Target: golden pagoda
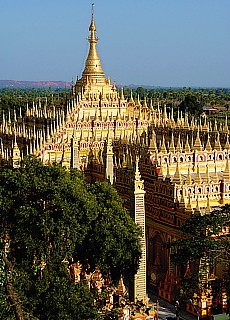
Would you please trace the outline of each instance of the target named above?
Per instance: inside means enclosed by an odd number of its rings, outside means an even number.
[[[123,91],[118,92],[115,86],[110,83],[110,78],[106,79],[97,50],[98,37],[97,39],[94,11],[93,5],[88,39],[89,50],[82,76],[73,86],[65,106],[35,104],[27,106],[26,115],[4,115],[0,130],[0,156],[1,166],[12,165],[15,169],[19,166],[24,155],[33,154],[41,158],[44,165],[59,163],[68,170],[72,168],[84,171],[86,178],[91,182],[107,180],[114,185],[130,213],[143,230],[142,244],[143,254],[139,273],[135,279],[134,298],[142,299],[145,295],[146,285],[145,278],[152,284],[165,299],[173,301],[175,292],[179,287],[178,281],[179,271],[171,265],[169,251],[163,246],[165,242],[180,238],[178,231],[180,227],[190,215],[197,211],[206,214],[224,204],[230,204],[229,135],[227,121],[223,131],[217,133],[216,124],[213,130],[209,129],[213,127],[208,118],[198,125],[193,117],[190,122],[187,114],[180,114],[175,120],[172,111],[168,114],[166,108],[159,105],[155,108],[146,98],[142,101],[137,97],[125,97]]]
[[[97,116],[101,118],[101,119],[105,119],[107,115],[114,118],[118,115],[123,117],[126,111],[126,104],[124,104],[125,100],[119,97],[115,85],[110,84],[110,78],[106,79],[104,73],[102,69],[101,62],[97,50],[97,46],[98,38],[96,34],[96,28],[94,16],[94,5],[92,5],[92,15],[91,22],[89,28],[90,36],[89,34],[88,41],[90,45],[88,55],[85,63],[85,67],[83,71],[81,79],[77,80],[75,86],[76,102],[80,107],[80,116],[83,115],[83,111],[92,118],[96,116],[95,110],[98,110]]]

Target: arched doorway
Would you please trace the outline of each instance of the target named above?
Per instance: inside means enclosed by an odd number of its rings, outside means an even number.
[[[168,254],[167,250],[164,245],[164,243],[160,234],[157,234],[153,236],[155,237],[150,238],[149,241],[149,269],[148,267],[149,283],[150,285],[158,287],[160,284],[160,282],[164,281],[166,274],[168,266]]]

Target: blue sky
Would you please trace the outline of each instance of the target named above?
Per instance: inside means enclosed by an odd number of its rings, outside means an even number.
[[[99,40],[98,45],[98,50],[104,72],[119,84],[126,85],[131,84],[165,86],[202,86],[230,87],[230,0],[94,0],[95,6],[95,18]],[[81,75],[88,50],[88,28],[91,16],[91,1],[87,0],[0,0],[0,80],[63,80],[68,81],[75,80],[77,75]]]

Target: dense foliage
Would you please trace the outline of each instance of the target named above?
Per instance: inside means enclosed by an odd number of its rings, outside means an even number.
[[[79,260],[87,273],[98,266],[105,277],[110,277],[111,281],[116,281],[122,275],[132,276],[137,270],[141,252],[139,239],[140,231],[123,207],[121,202],[112,186],[105,182],[92,185],[88,185],[77,171],[66,172],[61,166],[43,166],[37,158],[33,157],[24,158],[21,170],[3,169],[0,174],[1,237],[2,241],[1,255],[3,259],[0,271],[2,285],[1,289],[0,316],[6,319],[98,319],[97,311],[93,304],[93,297],[89,290],[87,285],[81,282],[76,284],[71,282],[67,267]],[[9,249],[4,250],[5,245],[9,243]]]
[[[186,220],[185,224],[180,228],[184,234],[185,238],[176,241],[171,243],[170,246],[177,249],[172,257],[176,262],[181,264],[185,263],[186,264],[188,260],[194,261],[201,258],[205,255],[218,262],[222,261],[226,261],[230,262],[230,240],[228,236],[223,236],[222,229],[229,225],[230,219],[230,205],[226,205],[219,209],[213,211],[209,214],[203,215],[196,213]]]
[[[225,233],[230,223],[230,205],[226,205],[223,207],[213,211],[209,214],[203,215],[196,213],[189,218],[181,228],[183,235],[182,239],[171,242],[168,246],[172,250],[171,258],[177,265],[181,267],[182,273],[182,277],[183,289],[192,292],[193,289],[199,289],[198,279],[200,279],[201,275],[198,271],[202,272],[202,269],[199,270],[199,265],[203,258],[205,263],[202,267],[204,272],[208,270],[212,272],[213,267],[219,263],[223,264],[223,271],[225,268],[225,272],[223,276],[223,285],[228,291],[228,296],[230,296],[230,240],[229,233]],[[193,274],[189,275],[186,271],[187,263],[190,262],[190,266],[193,266]]]
[[[194,95],[187,95],[178,107],[179,107],[180,110],[184,112],[188,112],[188,113],[196,116],[196,117],[200,116],[203,111],[203,105],[198,101],[196,96]]]

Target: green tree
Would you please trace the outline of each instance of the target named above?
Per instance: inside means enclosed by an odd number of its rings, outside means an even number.
[[[134,225],[133,221],[127,213],[126,209],[122,207],[122,202],[118,198],[116,190],[106,182],[105,182],[95,184],[90,187],[90,190],[96,198],[97,208],[97,216],[93,221],[90,230],[81,247],[83,250],[83,258],[86,257],[90,265],[94,268],[98,266],[105,274],[109,274],[115,282],[119,280],[120,276],[130,277],[137,272],[140,255],[140,245],[137,239],[141,236],[140,229]]]
[[[147,91],[142,87],[137,87],[135,91],[138,96],[139,94],[139,99],[142,100],[143,100],[145,96]]]
[[[203,112],[203,108],[201,103],[198,102],[196,95],[188,93],[190,94],[186,95],[184,99],[179,106],[180,110],[189,112],[189,113],[193,115],[198,116]]]
[[[196,213],[189,218],[181,228],[183,235],[182,239],[171,242],[168,246],[172,249],[171,259],[181,268],[182,276],[183,289],[190,291],[199,289],[199,285],[198,281],[199,277],[198,273],[200,260],[204,258],[206,262],[204,266],[209,268],[210,271],[216,264],[221,263],[226,266],[227,273],[224,280],[226,289],[228,290],[228,296],[230,296],[230,289],[229,282],[230,276],[229,272],[230,258],[230,239],[228,235],[224,235],[223,231],[229,226],[230,218],[230,205],[226,205],[223,207],[213,211],[209,214],[203,215]],[[193,271],[193,276],[189,277],[185,272],[186,266],[188,262],[192,262],[195,267]]]
[[[3,284],[4,290],[0,292],[4,298],[0,304],[0,315],[6,305],[8,306],[10,320],[13,308],[14,319],[98,319],[97,311],[93,303],[93,297],[85,283],[74,284],[70,280],[68,268],[73,262],[80,261],[85,267],[86,272],[92,271],[98,265],[103,275],[108,276],[115,282],[121,274],[133,274],[137,270],[141,252],[139,243],[140,231],[123,207],[114,189],[107,183],[99,183],[93,186],[87,184],[80,173],[76,171],[67,172],[61,166],[44,166],[36,157],[28,157],[23,160],[22,168],[17,170],[5,169],[0,172],[1,239],[5,241],[1,252],[4,262],[2,266]],[[4,247],[9,244],[9,250]]]

